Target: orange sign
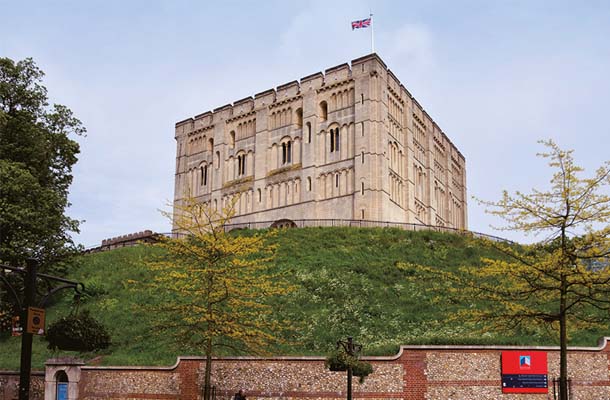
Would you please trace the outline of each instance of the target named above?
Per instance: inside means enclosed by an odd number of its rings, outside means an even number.
[[[40,308],[28,307],[28,311],[27,332],[38,335],[45,335],[45,310]]]

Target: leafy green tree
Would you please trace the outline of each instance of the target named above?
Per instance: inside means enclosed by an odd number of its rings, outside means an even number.
[[[153,317],[156,331],[171,335],[179,349],[205,353],[206,359],[204,399],[209,400],[210,393],[212,358],[222,347],[234,352],[265,352],[267,347],[276,340],[280,332],[285,331],[286,325],[274,319],[268,299],[273,296],[282,296],[292,289],[282,278],[268,272],[277,247],[269,242],[273,231],[263,231],[248,235],[236,235],[226,232],[225,226],[233,215],[232,206],[219,212],[188,196],[181,205],[175,206],[174,215],[166,213],[180,233],[179,237],[162,239],[156,246],[165,250],[166,255],[147,264],[156,275],[152,282],[138,283],[135,290],[143,290],[162,299],[157,305],[143,305],[144,309]]]
[[[78,222],[64,214],[68,204],[68,190],[72,180],[72,167],[77,161],[80,145],[69,136],[85,134],[85,129],[68,108],[61,105],[48,106],[47,89],[42,85],[43,73],[30,58],[17,62],[7,58],[0,58],[0,262],[15,265],[22,265],[27,257],[36,257],[41,263],[42,269],[49,270],[50,265],[56,266],[76,249],[69,234],[78,231]],[[6,293],[0,293],[0,314],[7,311]]]
[[[602,323],[608,320],[610,309],[610,198],[606,193],[610,183],[610,163],[604,163],[591,178],[580,177],[583,169],[574,163],[572,151],[564,151],[552,141],[542,142],[549,150],[538,155],[549,160],[549,164],[555,171],[550,181],[550,190],[534,190],[529,194],[518,192],[511,196],[506,191],[498,202],[482,202],[490,213],[504,219],[508,224],[502,230],[519,231],[544,238],[536,244],[518,246],[502,243],[487,243],[505,253],[505,259],[484,259],[483,266],[461,268],[459,274],[413,264],[401,266],[435,276],[438,288],[448,283],[447,291],[462,304],[471,305],[462,309],[455,318],[475,320],[487,328],[505,332],[517,329],[531,330],[539,327],[559,335],[560,351],[560,399],[567,399],[567,348],[570,332],[584,329],[607,328]],[[483,300],[473,305],[472,298]]]

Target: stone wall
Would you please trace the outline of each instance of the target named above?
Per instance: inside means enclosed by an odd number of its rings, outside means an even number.
[[[18,372],[0,371],[0,400],[18,399],[18,390],[20,377]],[[30,400],[43,400],[44,396],[44,372],[33,372],[32,375],[30,385]]]
[[[365,358],[373,364],[374,372],[361,384],[354,378],[354,399],[453,400],[545,400],[553,398],[552,380],[558,377],[559,353],[555,347],[465,346],[403,346],[396,356]],[[213,364],[212,383],[216,389],[216,400],[228,400],[240,389],[244,389],[249,400],[309,399],[324,400],[338,400],[346,397],[346,372],[330,372],[324,368],[324,357],[280,357],[270,358],[236,357],[216,359]],[[47,363],[45,400],[54,399],[54,377],[63,369],[69,377],[74,399],[170,399],[197,400],[201,399],[203,376],[205,369],[204,359],[200,357],[180,357],[175,365],[170,367],[106,367],[82,365],[73,360],[66,362],[51,360]],[[597,348],[570,348],[568,364],[572,386],[572,400],[610,400],[610,348],[605,337]],[[503,394],[501,388],[501,355],[504,350],[543,351],[547,353],[549,388],[549,394]],[[0,375],[0,400],[14,399],[14,394],[9,387],[15,383],[6,383],[6,375]]]

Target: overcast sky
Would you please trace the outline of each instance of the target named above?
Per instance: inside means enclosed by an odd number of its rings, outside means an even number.
[[[0,1],[0,56],[18,60],[31,56],[45,73],[51,101],[69,106],[88,129],[88,136],[78,139],[82,147],[71,190],[71,216],[84,221],[77,241],[87,246],[99,243],[102,239],[146,229],[167,233],[171,226],[159,213],[172,198],[175,160],[174,122],[371,53],[369,29],[351,31],[350,21],[367,17],[371,8],[374,14],[375,50],[466,157],[469,195],[489,200],[499,199],[502,189],[527,191],[547,186],[551,172],[535,154],[543,149],[536,140],[553,137],[563,148],[574,148],[577,161],[590,171],[609,158],[610,70],[610,2],[606,1],[342,1],[78,1]],[[500,224],[469,198],[469,229],[519,240],[532,240],[521,235],[494,231],[489,224]]]

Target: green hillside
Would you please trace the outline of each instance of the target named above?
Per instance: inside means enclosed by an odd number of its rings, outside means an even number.
[[[279,248],[274,268],[285,274],[298,289],[276,305],[276,312],[284,318],[293,321],[293,333],[270,351],[275,354],[321,355],[332,349],[337,340],[350,335],[364,345],[365,354],[395,354],[400,344],[507,344],[550,345],[555,343],[552,337],[527,335],[516,332],[505,336],[473,334],[473,326],[449,322],[446,318],[460,305],[431,301],[432,294],[426,291],[430,281],[407,279],[407,273],[395,267],[398,261],[424,264],[452,270],[462,265],[477,265],[481,256],[498,257],[488,249],[468,242],[462,236],[428,231],[408,232],[397,229],[365,228],[305,228],[280,231],[276,238]],[[131,290],[130,280],[145,281],[151,277],[143,264],[159,250],[147,246],[138,246],[83,256],[80,267],[68,277],[83,282],[92,295],[81,302],[80,308],[88,310],[108,327],[113,341],[111,348],[101,353],[80,355],[85,359],[97,358],[103,365],[169,365],[174,363],[177,355],[188,355],[173,347],[171,338],[155,333],[134,306],[156,301],[154,297],[147,297]],[[18,369],[20,338],[0,337],[0,369]],[[41,369],[47,358],[76,353],[64,352],[54,353],[46,349],[46,341],[35,336],[33,366]],[[71,312],[71,294],[67,294],[48,310],[47,324]],[[610,332],[582,332],[571,340],[572,345],[595,345],[599,337]]]

